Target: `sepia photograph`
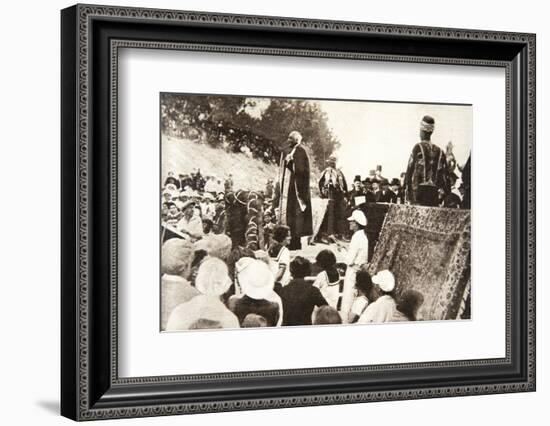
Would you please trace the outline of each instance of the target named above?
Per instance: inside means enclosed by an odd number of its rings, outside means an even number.
[[[402,101],[285,98],[244,95],[173,93],[161,92],[159,105],[161,167],[160,186],[160,332],[213,329],[373,324],[433,321],[471,320],[471,157],[473,142],[473,112],[471,104],[443,104]]]

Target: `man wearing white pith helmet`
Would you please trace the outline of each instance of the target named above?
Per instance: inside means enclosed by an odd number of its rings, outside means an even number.
[[[344,282],[341,310],[342,317],[344,322],[348,321],[349,312],[353,303],[355,295],[355,285],[356,275],[362,266],[368,262],[368,250],[369,244],[366,232],[367,219],[364,213],[360,210],[355,210],[347,220],[349,221],[350,230],[354,233],[351,239],[346,257],[346,261],[347,267]]]

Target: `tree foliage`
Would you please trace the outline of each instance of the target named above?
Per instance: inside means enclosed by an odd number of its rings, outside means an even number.
[[[302,135],[304,144],[313,157],[314,164],[320,169],[324,168],[326,159],[338,148],[339,143],[328,126],[328,118],[318,102],[305,100],[278,98],[271,98],[259,115],[257,99],[238,96],[205,96],[170,94],[162,94],[161,101],[162,109],[161,124],[163,132],[175,131],[188,138],[194,132],[198,132],[207,143],[237,152],[247,152],[267,162],[277,162],[290,132],[297,129]],[[251,114],[250,110],[255,110],[257,114]]]

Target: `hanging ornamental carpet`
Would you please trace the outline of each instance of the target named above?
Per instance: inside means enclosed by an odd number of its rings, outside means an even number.
[[[471,227],[470,220],[470,210],[438,208],[410,205],[390,204],[368,270],[372,274],[388,268],[396,277],[396,299],[408,289],[419,291],[424,297],[424,301],[418,312],[418,317],[425,320],[441,320],[465,318],[469,315]]]

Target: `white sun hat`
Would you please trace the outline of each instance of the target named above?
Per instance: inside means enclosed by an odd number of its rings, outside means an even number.
[[[268,265],[262,261],[248,257],[244,257],[238,260],[235,266],[238,281],[244,294],[248,295],[251,298],[258,300],[265,299],[273,292],[274,284],[274,277]]]
[[[220,259],[213,257],[207,257],[200,265],[195,281],[196,288],[203,294],[206,295],[220,296],[226,292],[232,284],[228,274],[228,270],[226,264]]]
[[[358,224],[362,226],[366,226],[367,222],[367,220],[365,214],[360,210],[354,210],[352,214],[347,220],[350,221],[354,221],[358,223]]]
[[[378,285],[382,291],[387,292],[391,292],[395,287],[395,279],[393,273],[387,270],[380,271],[372,277],[372,282]]]

